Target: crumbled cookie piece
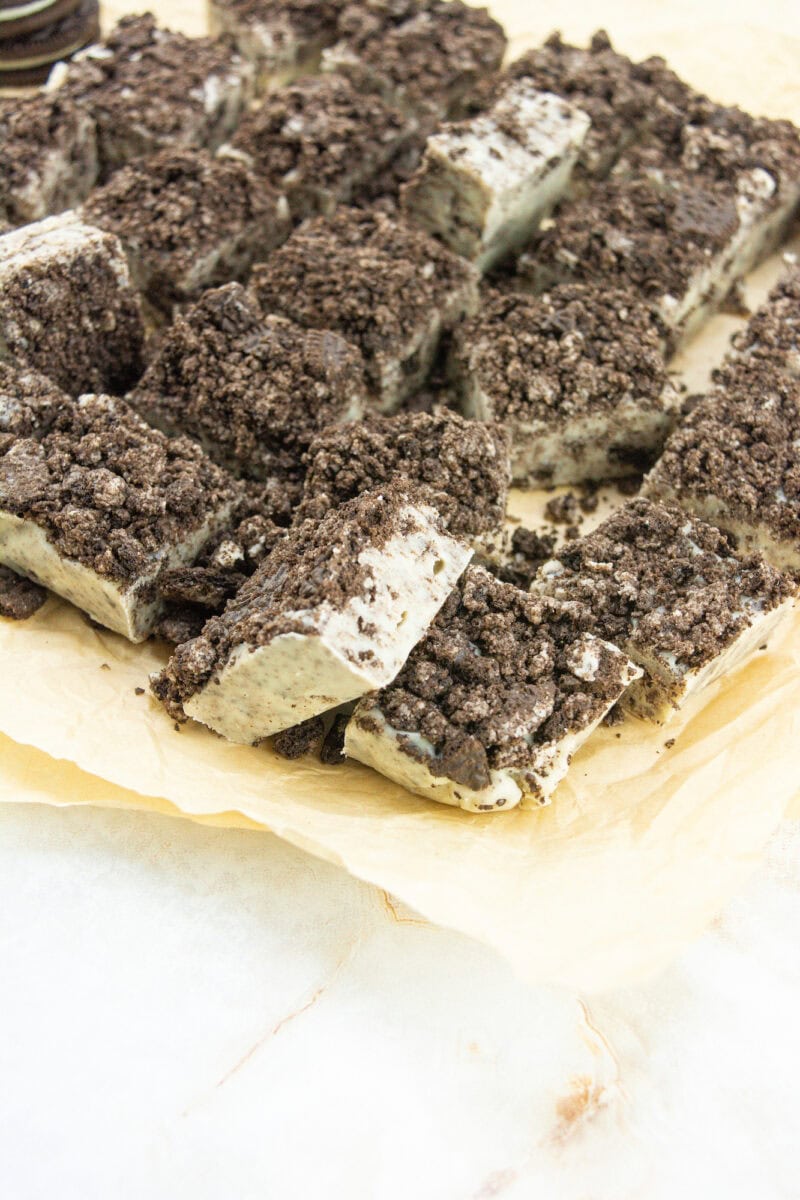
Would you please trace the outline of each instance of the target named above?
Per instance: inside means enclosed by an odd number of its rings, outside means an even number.
[[[344,76],[330,75],[303,79],[274,93],[244,118],[224,154],[244,161],[259,177],[286,195],[295,221],[319,214],[330,215],[338,205],[351,203],[401,152],[417,129],[416,121],[374,96],[360,94]]]
[[[255,574],[244,583],[221,616],[210,619],[199,637],[178,648],[154,687],[173,712],[177,707],[234,742],[251,743],[350,701],[394,677],[415,643],[422,636],[467,563],[471,552],[446,534],[435,511],[414,502],[395,487],[366,493],[332,511],[322,521],[305,521],[280,540]]]
[[[296,760],[310,753],[316,748],[321,746],[325,731],[324,721],[321,717],[315,716],[297,725],[282,731],[275,735],[272,741],[273,748],[281,757],[291,760]]]
[[[164,337],[138,387],[131,393],[131,403],[152,423],[170,432],[181,432],[197,439],[214,459],[245,478],[266,482],[272,512],[288,517],[301,495],[304,472],[303,458],[314,436],[328,425],[357,419],[367,403],[362,361],[358,350],[336,333],[304,329],[279,316],[267,316],[238,283],[207,292],[195,306],[178,316]]]
[[[262,179],[258,179],[242,162],[214,158],[206,152],[189,149],[170,149],[132,163],[116,172],[106,185],[94,191],[82,209],[82,220],[117,236],[124,247],[134,284],[160,314],[170,315],[173,305],[198,299],[207,288],[235,280],[245,280],[255,259],[263,259],[290,234],[287,202]]]
[[[528,486],[569,484],[620,477],[655,458],[677,418],[680,396],[670,380],[661,346],[662,327],[650,308],[629,291],[592,284],[565,284],[537,298],[519,293],[488,293],[478,314],[456,329],[450,357],[451,375],[461,398],[461,410],[470,417],[503,423],[512,437],[512,469],[515,482]]]
[[[622,648],[646,673],[623,698],[623,706],[639,716],[662,723],[692,695],[747,658],[792,611],[795,585],[757,556],[737,557],[724,533],[679,511],[640,498],[622,506],[589,535],[567,543],[540,571],[531,589],[568,605],[580,627]]]
[[[452,412],[399,414],[393,417],[373,416],[350,426],[329,428],[316,437],[309,447],[304,494],[294,520],[319,519],[333,508],[374,487],[395,483],[415,488],[423,498],[441,513],[450,532],[459,537],[470,538],[496,530],[503,524],[510,478],[507,435],[499,426],[467,421]]]
[[[260,94],[285,86],[300,76],[317,72],[322,49],[336,39],[339,16],[345,0],[208,0],[209,28],[213,34],[223,34],[232,39],[242,57],[252,65],[256,74],[256,90]]]
[[[97,125],[101,175],[103,179],[130,160],[162,149],[192,146],[215,150],[232,132],[252,92],[253,71],[224,41],[190,37],[160,28],[151,14],[123,17],[103,41],[81,51],[69,64],[57,64],[47,86],[61,90],[64,95],[87,110]]]
[[[144,332],[139,299],[131,284],[126,260],[120,243],[114,236],[83,224],[73,213],[67,213],[0,235],[0,361],[46,373],[56,384],[74,396],[91,391],[124,392],[141,373]]]
[[[220,526],[225,524],[239,498],[234,483],[187,438],[168,439],[145,424],[125,403],[107,396],[86,395],[74,402],[43,376],[17,372],[0,363],[0,562],[74,602],[101,624],[137,642],[148,635],[161,611],[155,584],[160,570],[191,561]]]
[[[546,803],[565,774],[574,753],[640,672],[618,649],[582,631],[568,609],[545,597],[535,597],[496,579],[481,567],[471,566],[448,599],[426,637],[415,647],[397,678],[382,691],[361,701],[347,727],[345,752],[420,795],[479,813]]]
[[[478,273],[475,268],[424,233],[379,211],[340,208],[331,218],[317,218],[303,224],[265,263],[254,268],[250,287],[264,310],[281,314],[310,329],[335,330],[363,352],[369,384],[384,411],[395,410],[404,399],[419,390],[430,372],[441,335],[477,306]]]
[[[45,603],[48,597],[47,590],[4,566],[0,566],[0,616],[17,621],[26,620],[37,612]]]

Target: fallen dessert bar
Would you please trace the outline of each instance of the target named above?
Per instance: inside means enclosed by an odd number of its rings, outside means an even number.
[[[659,134],[629,149],[608,180],[595,184],[585,197],[561,208],[548,228],[541,230],[518,264],[518,284],[540,292],[560,280],[592,281],[604,286],[629,286],[655,305],[668,330],[668,342],[673,348],[692,333],[723,302],[737,281],[780,242],[800,202],[800,134],[789,122],[754,119],[736,109],[723,109],[700,97],[694,109],[665,121]]]
[[[483,78],[500,67],[507,43],[503,28],[484,9],[471,7],[457,0],[368,0],[347,6],[339,21],[340,40],[322,54],[323,69],[348,75],[362,92],[375,92],[403,110],[430,122],[453,115],[462,101]]]
[[[321,51],[335,40],[338,15],[344,0],[206,0],[211,34],[227,34],[232,38],[239,52],[255,68],[257,91],[261,94],[281,87],[302,75],[313,73],[318,69]]]
[[[84,199],[96,180],[98,170],[95,126],[90,115],[64,97],[39,93],[33,96],[0,99],[0,225],[3,219],[14,225],[37,221],[49,215],[74,207]]]
[[[438,235],[451,249],[476,263],[482,271],[526,242],[565,192],[573,166],[589,126],[589,119],[583,112],[553,94],[539,91],[531,82],[524,80],[509,85],[491,109],[471,119],[447,126],[429,137],[420,169],[401,191],[404,210],[428,232]]]
[[[179,315],[164,336],[157,352],[130,399],[134,407],[153,424],[169,433],[183,432],[200,441],[207,453],[216,461],[248,479],[266,481],[275,510],[287,514],[300,498],[304,472],[303,457],[314,436],[327,425],[357,419],[363,412],[367,398],[360,352],[333,331],[309,331],[280,316],[265,316],[240,285],[235,283],[206,293],[196,305]]]
[[[568,543],[539,571],[531,590],[566,603],[583,628],[617,645],[646,672],[623,697],[622,706],[644,719],[662,723],[691,696],[742,663],[765,642],[792,610],[796,585],[758,556],[737,557],[728,538],[716,528],[688,516],[679,509],[637,499],[627,503],[590,534]]]
[[[162,569],[192,560],[209,537],[230,518],[239,493],[230,480],[187,438],[169,439],[146,425],[125,403],[106,396],[87,395],[74,402],[43,376],[30,372],[16,372],[0,363],[0,562],[73,602],[101,624],[136,642],[147,637],[160,611],[154,582]]]
[[[585,49],[566,44],[558,33],[551,35],[543,45],[527,52],[509,65],[508,73],[511,78],[528,80],[537,88],[563,97],[590,117],[591,125],[583,143],[572,181],[582,191],[594,180],[605,177],[628,145],[650,124],[659,117],[662,107],[684,102],[691,90],[657,58],[638,64],[614,50],[606,32],[598,31]]]
[[[252,743],[385,685],[396,675],[414,645],[425,632],[470,559],[470,551],[445,533],[437,513],[394,488],[367,493],[330,512],[321,522],[305,521],[278,543],[258,571],[242,587],[221,616],[210,619],[199,637],[179,647],[153,688],[173,712],[181,711],[238,743]]]
[[[48,88],[59,90],[85,108],[96,121],[102,178],[133,158],[155,153],[158,149],[191,146],[215,149],[232,134],[252,90],[252,69],[223,42],[185,36],[159,28],[151,14],[122,18],[105,40],[81,51],[69,64],[58,64],[49,78]]]
[[[336,75],[305,78],[272,94],[262,105],[245,116],[224,154],[243,159],[258,175],[286,194],[294,218],[298,220],[313,215],[330,214],[339,204],[352,202],[363,184],[375,177],[397,154],[416,129],[416,122],[382,101],[379,96],[359,94],[347,78]]]
[[[382,411],[391,411],[421,387],[429,373],[442,333],[477,308],[478,270],[426,234],[379,211],[341,208],[331,218],[317,218],[303,224],[265,263],[254,267],[250,287],[265,311],[279,312],[305,327],[334,330],[360,348],[364,356],[368,380]]]
[[[105,186],[94,190],[82,210],[82,220],[118,236],[124,248],[134,283],[158,313],[169,315],[174,304],[196,300],[207,287],[246,277],[254,261],[265,257],[290,234],[287,201],[240,162],[214,159],[208,152],[179,148],[138,160],[117,171]]]
[[[485,300],[478,315],[464,322],[456,331],[450,358],[451,374],[460,394],[463,414],[474,419],[499,421],[510,431],[513,481],[526,486],[556,485],[623,477],[653,462],[676,420],[680,398],[668,375],[661,347],[661,327],[651,310],[629,291],[596,285],[566,284],[536,298],[519,293],[495,294]]]
[[[450,534],[467,539],[494,532],[503,526],[510,478],[508,435],[499,425],[468,421],[454,413],[444,411],[436,414],[404,413],[391,417],[371,416],[350,426],[329,427],[312,440],[307,455],[308,470],[305,478],[303,498],[294,520],[320,519],[332,509],[370,489],[392,483],[408,484],[440,513]]]
[[[139,298],[132,286],[123,249],[116,237],[83,224],[74,213],[65,213],[0,235],[0,361],[42,371],[73,396],[89,391],[123,392],[135,381],[141,370],[143,329]]]
[[[476,812],[546,803],[568,769],[572,756],[640,672],[617,648],[583,631],[573,620],[568,609],[545,597],[535,597],[496,579],[479,566],[469,567],[424,639],[415,647],[398,677],[380,693],[362,699],[348,725],[344,752],[420,795]]]

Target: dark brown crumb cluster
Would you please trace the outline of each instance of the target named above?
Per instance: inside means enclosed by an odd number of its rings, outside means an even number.
[[[773,377],[800,380],[800,267],[793,266],[772,290],[765,304],[753,314],[746,326],[732,337],[732,350],[713,376],[715,383],[722,387],[731,384],[741,386],[747,378],[764,387],[768,378]]]
[[[800,536],[800,463],[796,452],[800,439],[800,380],[777,379],[768,371],[761,379],[749,373],[738,387],[735,383],[713,391],[699,403],[668,440],[661,457],[646,481],[645,490],[653,498],[677,496],[683,504],[711,497],[720,504],[720,516],[767,528],[779,540],[796,541]]]
[[[579,626],[619,646],[634,657],[660,661],[671,674],[675,660],[687,668],[699,668],[719,655],[751,622],[754,612],[767,612],[794,593],[794,584],[755,555],[737,559],[729,539],[716,528],[691,518],[679,510],[637,498],[616,511],[592,533],[565,545],[555,556],[564,569],[558,574],[542,574],[534,586],[568,604]]]
[[[399,744],[405,753],[427,764],[429,760],[405,734],[421,734],[435,749],[435,773],[477,791],[490,785],[490,771],[509,767],[522,775],[535,765],[542,746],[559,741],[567,734],[586,729],[620,696],[624,658],[603,643],[591,643],[598,662],[585,670],[586,639],[568,611],[547,598],[536,597],[499,581],[481,567],[469,567],[422,642],[417,645],[395,682],[375,695],[375,704],[389,725],[400,733]],[[358,719],[367,729],[372,718],[368,714]]]
[[[79,245],[64,246],[59,218],[51,219],[57,228],[44,231],[40,225],[26,226],[0,239],[0,356],[21,367],[43,371],[72,396],[99,390],[122,394],[141,374],[144,333],[138,296],[132,287],[118,276],[125,263],[118,243],[110,236],[97,231],[82,238]]]
[[[24,620],[35,614],[44,604],[49,596],[46,589],[19,575],[4,566],[0,566],[0,616],[14,620]]]
[[[213,458],[247,478],[266,481],[272,510],[286,519],[300,497],[304,472],[303,457],[314,436],[325,426],[358,414],[365,400],[362,360],[357,350],[334,332],[305,330],[278,316],[264,316],[252,298],[237,283],[206,293],[196,305],[175,320],[130,401],[152,422],[199,439]]]
[[[157,634],[176,645],[199,634],[208,618],[221,612],[242,585],[258,568],[280,538],[286,535],[286,527],[277,523],[269,501],[269,496],[263,485],[247,483],[242,485],[243,495],[231,519],[230,524],[209,540],[192,565],[161,572],[157,582],[158,594],[166,602],[165,611],[157,626]]]
[[[397,155],[401,142],[415,130],[408,118],[376,96],[360,94],[346,77],[333,74],[304,78],[269,95],[260,107],[244,117],[231,143],[234,150],[245,156],[257,173],[275,187],[286,192],[293,216],[300,218],[333,211],[338,203],[349,203],[360,189],[360,185],[375,176]]]
[[[540,566],[552,557],[557,539],[556,533],[535,531],[520,526],[513,530],[508,548],[498,563],[481,563],[500,580],[527,591]]]
[[[345,0],[213,0],[214,8],[229,14],[238,22],[245,24],[264,25],[270,28],[278,45],[291,36],[303,39],[315,39],[327,36],[330,41],[335,35],[339,15]]]
[[[40,377],[17,374],[0,364],[0,509],[37,524],[59,552],[104,576],[127,585],[153,565],[153,556],[179,543],[202,526],[209,516],[236,500],[234,485],[188,438],[169,439],[146,425],[124,402],[101,396],[88,396],[74,403]]]
[[[251,287],[265,311],[279,312],[306,327],[336,330],[363,351],[372,384],[379,385],[377,358],[399,354],[408,340],[430,321],[432,312],[440,311],[451,325],[464,311],[445,312],[455,293],[476,289],[478,276],[473,267],[420,231],[379,211],[342,208],[329,218],[318,218],[305,223],[266,262],[254,268]]]
[[[566,44],[558,33],[553,34],[542,46],[527,52],[509,66],[509,77],[530,79],[539,89],[561,96],[577,106],[591,118],[591,126],[584,143],[576,170],[594,177],[602,177],[608,172],[626,144],[634,138],[651,112],[654,101],[654,90],[643,78],[635,63],[615,51],[607,35],[601,30],[592,37],[588,50]]]
[[[345,732],[349,717],[343,713],[338,713],[330,720],[319,716],[311,718],[300,724],[279,733],[272,738],[273,749],[282,757],[293,760],[313,753],[324,765],[339,765],[345,761],[344,748]]]
[[[321,519],[329,510],[370,489],[392,483],[414,489],[441,514],[451,534],[467,537],[494,530],[503,523],[510,480],[509,435],[498,425],[469,421],[454,413],[444,412],[436,414],[417,413],[386,417],[373,416],[354,425],[328,428],[310,444],[303,500],[295,519]]]
[[[121,168],[104,187],[94,190],[83,209],[84,220],[118,236],[126,249],[135,284],[143,289],[154,306],[167,311],[173,303],[196,299],[206,287],[245,278],[256,257],[263,258],[290,233],[284,200],[263,180],[257,179],[241,161],[214,158],[206,152],[186,149],[168,150]],[[200,268],[205,259],[209,267]]]
[[[123,17],[99,46],[99,50],[69,65],[63,93],[87,108],[97,123],[103,177],[130,159],[168,146],[195,145],[214,149],[225,134],[230,114],[221,112],[218,104],[207,104],[206,85],[210,79],[216,88],[244,72],[244,66],[225,41],[189,37],[159,28],[153,15]]]
[[[407,512],[409,500],[400,489],[388,488],[360,496],[328,514],[322,521],[305,521],[279,540],[255,574],[243,584],[222,615],[209,620],[200,636],[178,647],[152,689],[174,715],[180,711],[182,703],[197,691],[220,669],[237,646],[259,647],[286,633],[310,634],[309,623],[292,614],[313,610],[324,604],[336,610],[344,607],[353,597],[369,592],[374,575],[370,565],[359,562],[359,555],[367,548],[380,549],[392,536],[413,531],[415,517]]]
[[[460,325],[454,340],[454,360],[463,375],[475,378],[490,402],[498,421],[520,419],[550,422],[600,410],[607,411],[633,395],[639,404],[660,408],[668,377],[661,341],[662,326],[650,308],[629,291],[593,284],[564,284],[538,297],[515,293],[490,295],[477,315]]]
[[[641,298],[656,302],[666,295],[682,298],[694,273],[728,242],[739,226],[735,191],[728,182],[690,176],[680,168],[665,169],[660,178],[644,173],[633,176],[615,176],[596,184],[586,196],[562,208],[551,225],[535,237],[529,250],[519,262],[519,283],[538,291],[564,279],[612,288],[633,288]]]
[[[23,224],[63,210],[87,193],[94,183],[97,171],[95,130],[91,119],[65,97],[58,94],[39,93],[31,96],[0,99],[0,227],[4,218],[13,224]],[[47,179],[46,165],[56,155],[65,159],[54,184]]]
[[[379,91],[388,99],[395,99],[406,109],[428,117],[448,116],[478,81],[499,68],[505,51],[506,38],[502,27],[490,17],[486,9],[470,7],[459,0],[390,0],[382,3],[354,3],[345,9],[339,22],[339,34],[342,40],[332,53],[332,60],[338,69],[340,61],[361,89]]]

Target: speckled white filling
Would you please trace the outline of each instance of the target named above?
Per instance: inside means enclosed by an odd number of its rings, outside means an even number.
[[[470,560],[471,550],[437,530],[435,516],[430,510],[409,508],[402,511],[401,519],[410,518],[416,527],[410,533],[390,538],[382,548],[365,548],[357,561],[372,571],[371,585],[337,610],[327,601],[312,609],[286,612],[287,619],[307,625],[308,633],[285,633],[260,646],[238,645],[208,683],[183,704],[187,714],[235,742],[249,744],[389,683],[396,676],[414,645],[420,640]]]
[[[528,80],[513,84],[490,112],[453,126],[429,138],[421,168],[404,189],[404,207],[420,226],[442,238],[454,251],[470,259],[483,271],[526,241],[563,195],[589,126],[589,117],[557,96],[536,90]],[[504,122],[514,121],[515,137],[504,131]]]

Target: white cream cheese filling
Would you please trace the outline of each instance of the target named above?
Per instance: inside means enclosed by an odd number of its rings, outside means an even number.
[[[390,683],[436,615],[471,558],[472,550],[438,531],[431,510],[409,508],[401,514],[413,520],[416,527],[410,534],[392,536],[382,548],[366,548],[359,556],[359,564],[371,570],[373,578],[367,590],[336,610],[327,601],[314,609],[286,613],[286,618],[308,625],[308,633],[285,633],[260,646],[239,645],[207,684],[184,703],[184,712],[234,742],[249,744]]]
[[[440,237],[451,248],[484,270],[528,240],[542,219],[550,213],[567,188],[571,173],[590,123],[585,114],[554,95],[536,90],[530,82],[522,81],[511,86],[491,111],[429,137],[421,169],[404,189],[404,206],[418,224]],[[514,119],[515,137],[504,131],[504,122]]]

